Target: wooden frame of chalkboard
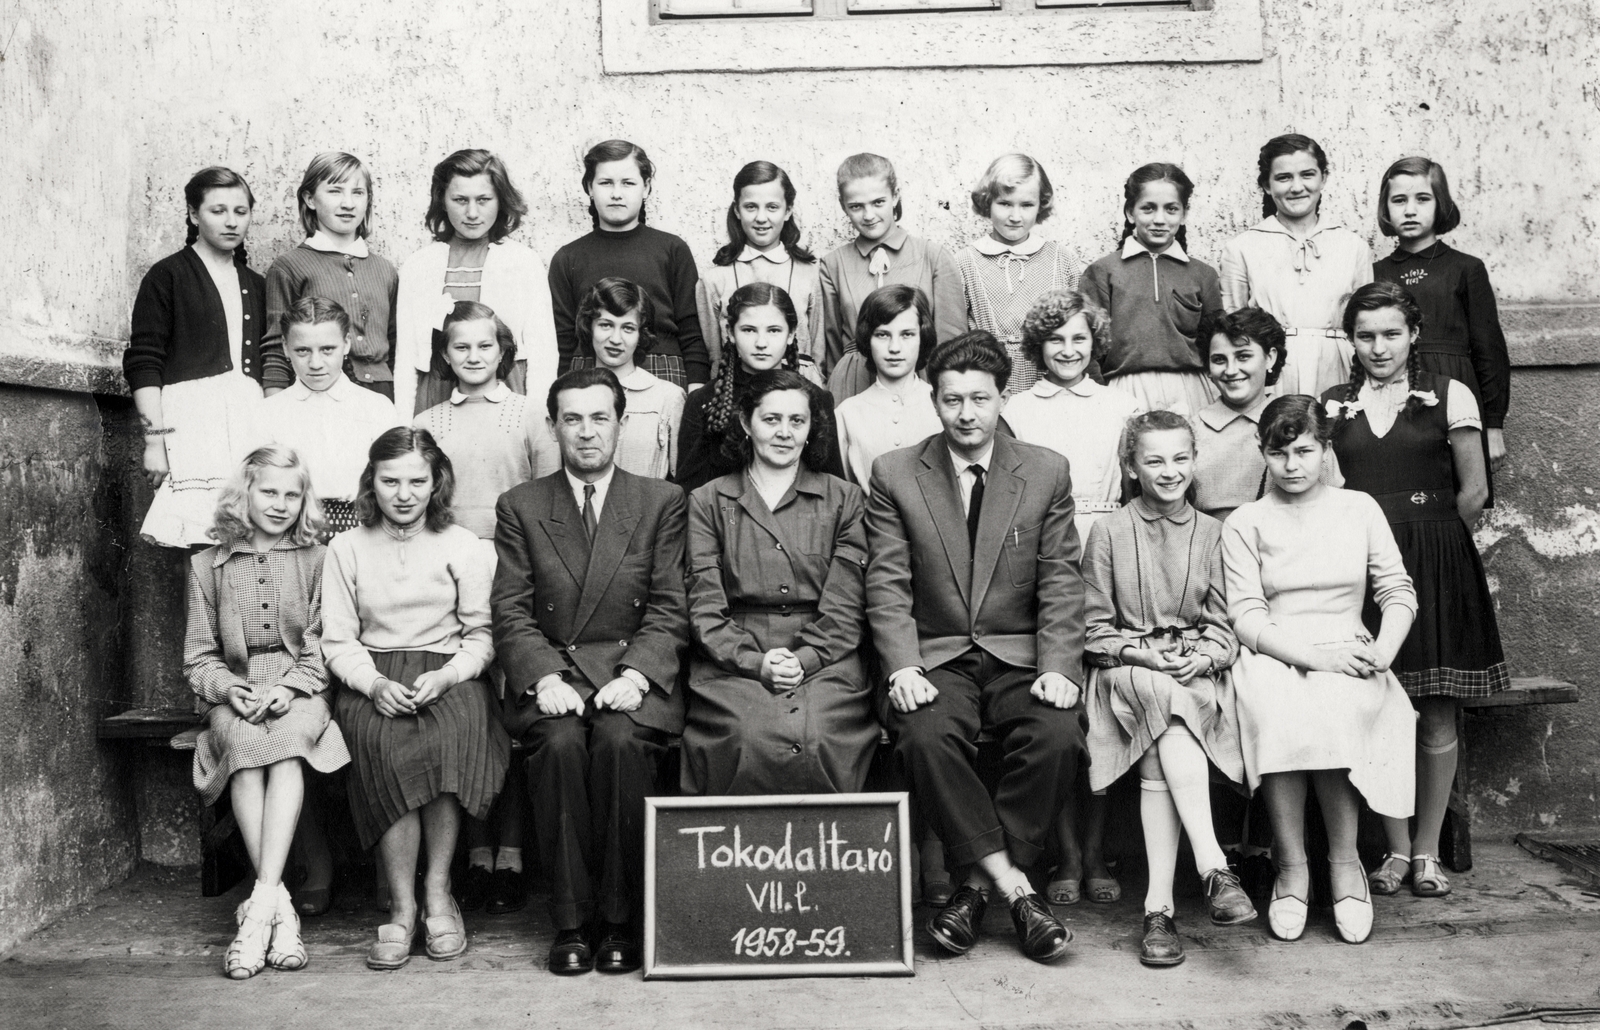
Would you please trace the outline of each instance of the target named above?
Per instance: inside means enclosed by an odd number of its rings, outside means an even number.
[[[909,797],[905,792],[882,793],[646,798],[643,976],[647,979],[892,975],[914,975]],[[663,922],[664,904],[679,903],[694,911],[691,919],[669,911]],[[663,829],[671,835],[665,842],[657,839]],[[862,832],[870,819],[871,840]]]

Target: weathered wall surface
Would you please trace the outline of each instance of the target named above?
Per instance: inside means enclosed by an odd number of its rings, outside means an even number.
[[[100,750],[95,741],[96,721],[115,710],[119,685],[119,588],[122,560],[118,524],[119,490],[105,464],[100,413],[91,396],[0,386],[0,741],[0,906],[0,952],[55,913],[126,875],[136,857],[129,764],[135,756]]]
[[[1178,160],[1198,183],[1191,228],[1196,255],[1211,260],[1225,239],[1260,218],[1253,160],[1261,141],[1290,128],[1320,138],[1335,165],[1323,210],[1386,248],[1376,236],[1372,196],[1380,170],[1402,153],[1427,152],[1450,168],[1465,220],[1451,242],[1487,260],[1503,301],[1528,303],[1515,344],[1524,362],[1570,366],[1518,369],[1508,432],[1514,460],[1483,538],[1515,671],[1563,676],[1600,692],[1600,671],[1585,644],[1596,628],[1600,335],[1580,304],[1600,301],[1597,110],[1600,106],[1599,14],[1591,0],[1446,4],[1415,0],[1265,0],[1262,62],[609,76],[602,72],[600,0],[497,4],[465,0],[351,0],[335,8],[305,0],[251,6],[156,0],[131,4],[22,0],[0,16],[0,220],[8,231],[0,252],[0,381],[115,393],[131,298],[146,267],[183,243],[182,183],[198,166],[222,162],[245,173],[260,200],[250,246],[257,269],[299,240],[292,195],[308,157],[330,147],[360,153],[377,173],[373,246],[398,262],[422,243],[429,168],[453,148],[483,145],[503,153],[533,209],[519,237],[545,255],[589,226],[578,184],[580,154],[596,140],[622,135],[643,144],[660,167],[649,220],[684,237],[704,262],[719,241],[732,173],[756,156],[785,165],[800,188],[799,218],[819,251],[843,241],[847,226],[832,198],[834,168],[847,153],[873,148],[897,163],[909,229],[954,244],[985,231],[967,207],[967,191],[994,155],[1023,148],[1045,163],[1057,185],[1058,212],[1043,231],[1095,255],[1112,247],[1120,224],[1120,181],[1145,160]],[[118,759],[95,749],[85,715],[66,760],[45,749],[0,758],[8,790],[0,836],[0,943],[124,867],[135,836],[132,791],[99,775],[54,775],[63,760],[102,770]],[[107,692],[141,703],[185,703],[177,678],[181,568],[170,556],[135,544],[124,568],[126,655],[100,636],[45,666],[0,646],[0,711],[37,742],[52,717],[27,714],[25,669],[46,669],[85,713]],[[1566,711],[1534,712],[1471,728],[1480,817],[1487,831],[1600,821],[1595,805],[1597,695]],[[0,563],[21,571],[0,613],[0,642],[26,638],[27,603],[98,612],[115,585],[93,581],[83,550],[39,560],[37,539],[60,539],[55,513],[36,506],[11,519]],[[184,858],[188,814],[175,776],[154,777],[137,806],[148,858]],[[41,844],[51,834],[102,834],[101,867],[62,873]],[[108,459],[132,520],[147,503],[126,452]],[[39,424],[6,421],[5,454],[52,447]],[[64,476],[43,492],[64,508],[91,505],[95,485]],[[56,412],[87,418],[82,402],[50,394]],[[41,620],[68,641],[71,619]],[[8,390],[3,418],[30,395]]]

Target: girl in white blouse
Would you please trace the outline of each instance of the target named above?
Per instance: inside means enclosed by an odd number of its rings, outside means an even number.
[[[575,321],[578,339],[588,341],[597,367],[611,369],[626,392],[626,413],[615,451],[615,465],[635,475],[661,479],[671,478],[677,466],[677,439],[686,399],[684,388],[655,376],[637,363],[654,347],[655,306],[646,290],[627,279],[608,277],[596,282],[582,302]]]

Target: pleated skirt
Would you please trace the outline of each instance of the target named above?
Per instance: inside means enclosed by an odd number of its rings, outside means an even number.
[[[1214,383],[1201,372],[1146,371],[1127,374],[1108,379],[1106,385],[1134,397],[1149,411],[1164,410],[1188,414],[1209,407],[1219,396]]]
[[[1248,787],[1254,792],[1264,775],[1284,772],[1343,769],[1375,813],[1398,818],[1413,815],[1415,792],[1415,750],[1416,714],[1393,671],[1362,678],[1299,669],[1241,646],[1240,657],[1231,671],[1237,702],[1241,748]]]
[[[1175,718],[1181,720],[1219,771],[1234,783],[1243,783],[1245,776],[1232,678],[1226,670],[1218,677],[1196,677],[1185,686],[1166,674],[1133,665],[1107,669],[1091,668],[1086,699],[1089,718],[1090,787],[1096,793],[1103,792],[1138,762]]]
[[[491,689],[482,678],[460,682],[435,703],[414,715],[389,719],[378,712],[370,698],[346,687],[339,690],[335,711],[352,757],[349,790],[352,815],[363,848],[371,848],[399,818],[445,794],[454,794],[469,816],[485,819],[504,782],[509,763],[510,740],[502,726]],[[427,651],[371,652],[379,673],[408,686],[421,674],[442,668],[452,656]]]
[[[1410,697],[1482,698],[1509,687],[1509,679],[1492,598],[1479,554],[1464,523],[1455,519],[1390,523],[1396,542],[1417,594],[1419,612],[1394,664],[1402,686]],[[1362,618],[1373,634],[1381,622],[1381,613],[1369,596]]]
[[[244,769],[263,768],[297,757],[319,772],[330,773],[350,763],[350,756],[341,732],[331,725],[331,713],[325,693],[309,697],[295,696],[285,713],[253,724],[241,717],[228,703],[215,706],[206,714],[206,727],[198,738],[192,762],[193,783],[206,806],[216,803],[234,773]]]

